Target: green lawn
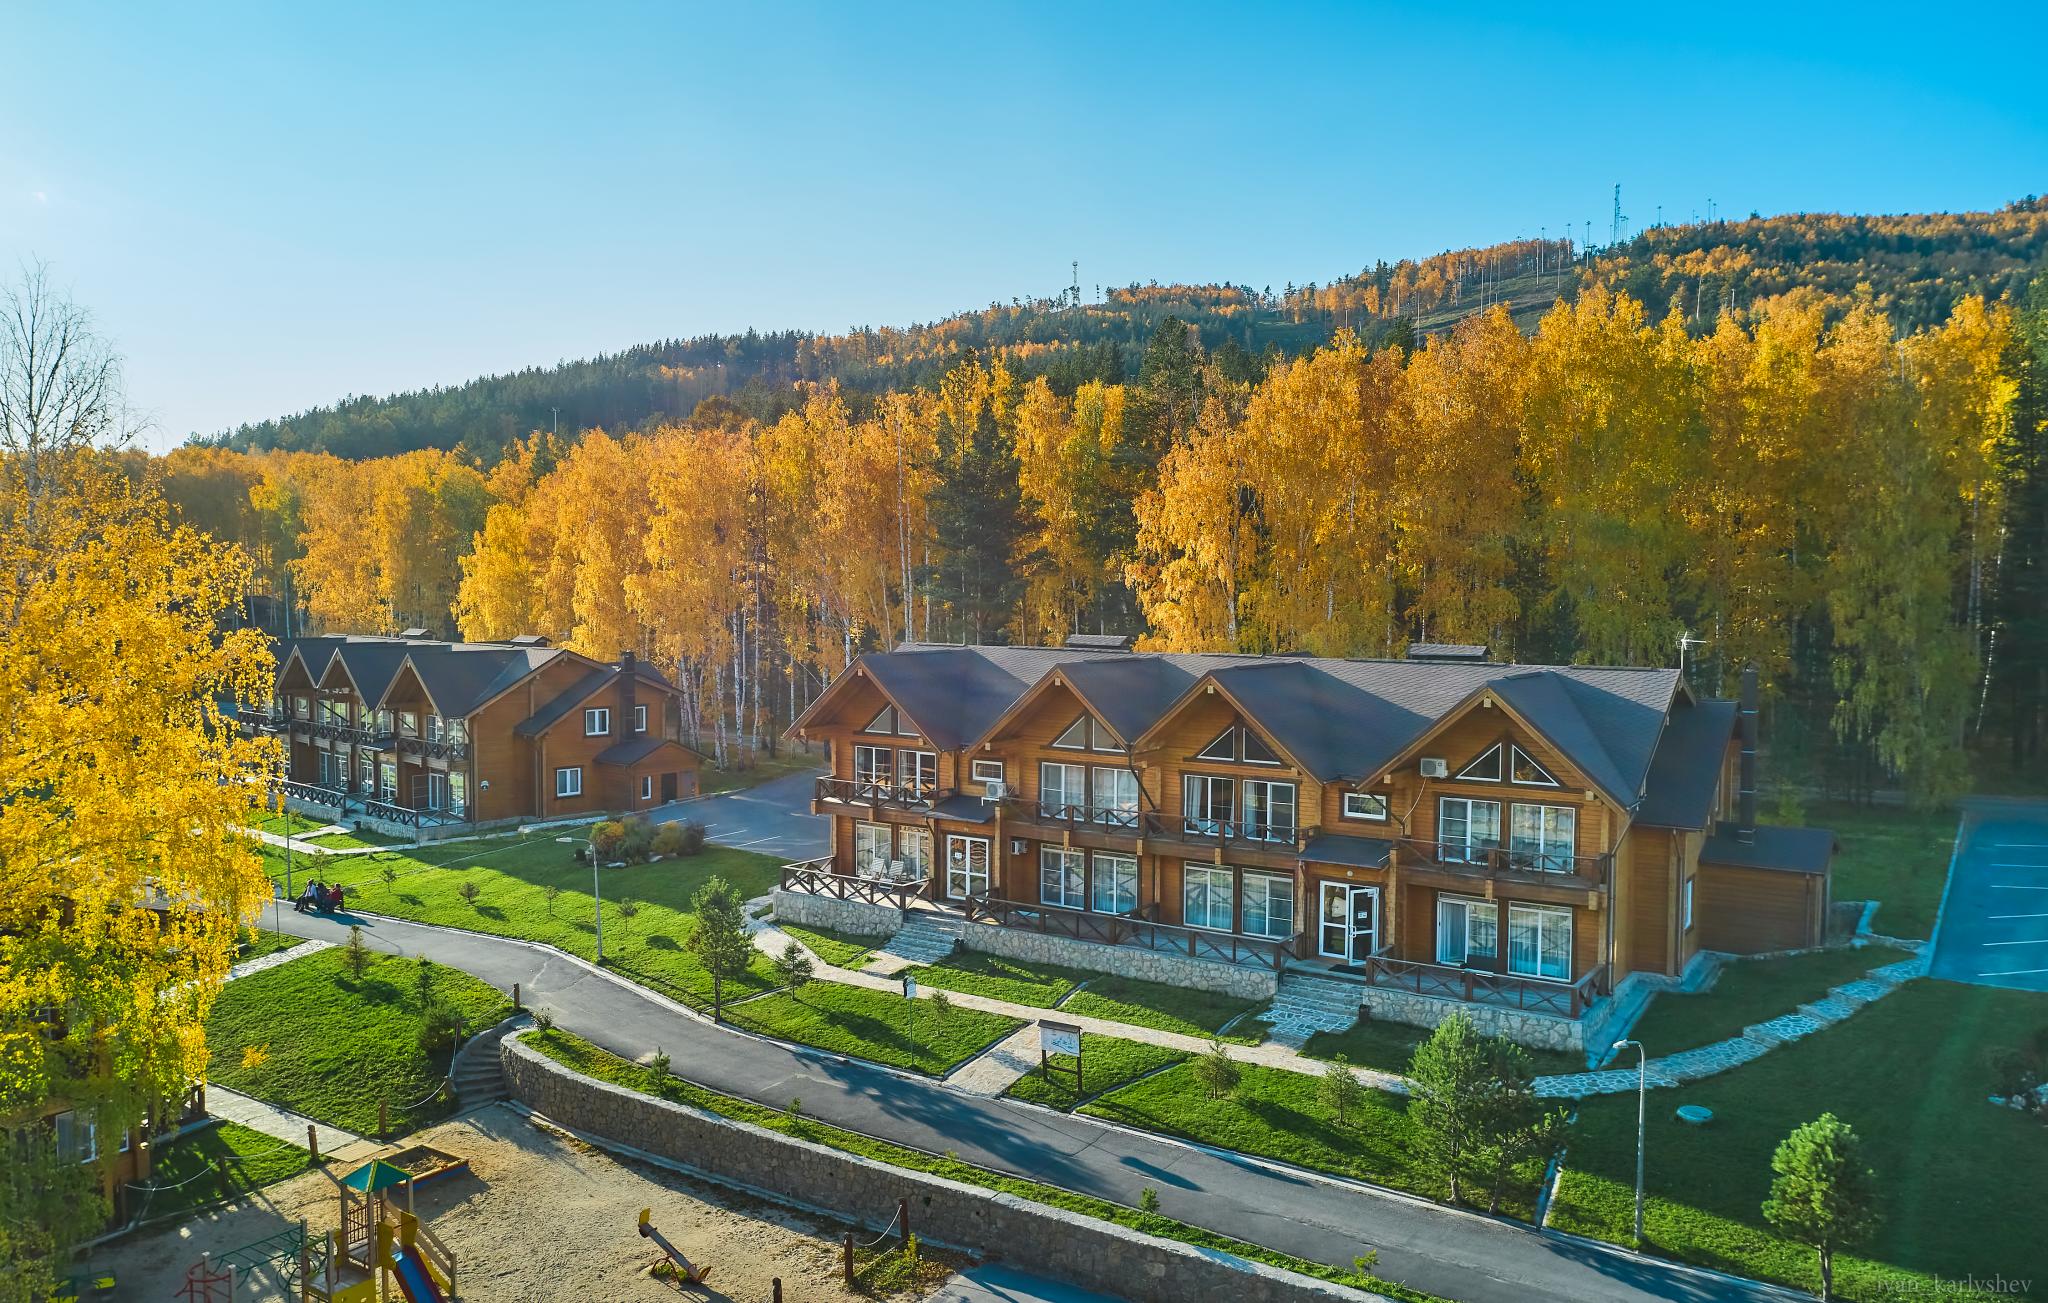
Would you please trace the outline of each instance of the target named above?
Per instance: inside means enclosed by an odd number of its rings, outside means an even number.
[[[1092,976],[1087,985],[1059,1006],[1060,1012],[1112,1020],[1149,1028],[1204,1038],[1219,1035],[1225,1025],[1259,1007],[1261,1003],[1194,989],[1112,976]],[[1265,1038],[1266,1025],[1249,1020],[1221,1038],[1230,1043],[1255,1044]]]
[[[887,936],[848,933],[825,929],[804,928],[777,922],[776,928],[800,942],[826,963],[840,968],[858,970],[870,960],[874,949],[887,940]]]
[[[560,1030],[524,1033],[523,1042],[565,1066],[592,1077],[907,1170],[928,1173],[1114,1223],[1118,1225],[1328,1280],[1375,1290],[1401,1303],[1444,1303],[1431,1296],[1342,1269],[1288,1255],[1182,1223],[1164,1215],[1140,1213],[1134,1207],[1099,1199],[893,1144],[807,1118],[699,1087],[673,1076],[657,1077],[649,1068],[626,1061]],[[1133,1206],[1140,1195],[1134,1187],[1130,1201]]]
[[[1352,1028],[1340,1033],[1319,1033],[1311,1037],[1301,1052],[1315,1058],[1334,1059],[1341,1055],[1352,1065],[1405,1075],[1416,1047],[1431,1034],[1429,1029],[1361,1018]],[[1585,1055],[1524,1047],[1536,1075],[1556,1075],[1586,1071]]]
[[[1710,990],[1698,994],[1658,993],[1629,1035],[1643,1044],[1652,1058],[1714,1043],[1739,1035],[1745,1027],[1796,1011],[1799,1005],[1824,997],[1831,988],[1863,977],[1868,971],[1909,957],[1903,952],[1888,947],[1835,948],[1784,958],[1730,961],[1723,969]]]
[[[1404,1097],[1370,1089],[1341,1129],[1317,1101],[1318,1081],[1315,1076],[1241,1063],[1242,1080],[1234,1096],[1211,1100],[1189,1064],[1146,1078],[1080,1108],[1083,1113],[1228,1149],[1289,1162],[1435,1198],[1445,1192],[1416,1170],[1408,1146],[1410,1132]],[[1530,1217],[1543,1164],[1531,1162],[1504,1193],[1501,1211],[1520,1218]],[[1485,1207],[1485,1191],[1467,1191],[1467,1201]]]
[[[935,964],[909,971],[922,984],[1038,1008],[1053,1008],[1078,985],[1094,975],[1087,971],[1048,964],[1032,964],[979,952],[962,950]]]
[[[379,1098],[388,1099],[394,1135],[446,1116],[450,1103],[429,1097],[448,1067],[448,1051],[426,1054],[417,1043],[421,1019],[418,959],[375,954],[360,981],[348,973],[343,951],[331,948],[226,984],[205,1026],[211,1059],[208,1076],[214,1082],[359,1134],[372,1134],[377,1124]],[[428,965],[434,994],[461,1012],[471,1033],[489,1026],[511,1013],[507,997],[467,974],[437,965]],[[253,1047],[265,1057],[250,1063],[244,1053]]]
[[[1988,1056],[2048,1024],[2048,996],[1923,980],[1914,982],[1846,1022],[1726,1074],[1650,1096],[1646,1228],[1653,1251],[1686,1261],[1812,1290],[1818,1281],[1811,1252],[1776,1237],[1761,1217],[1774,1147],[1796,1126],[1832,1110],[1859,1131],[1878,1181],[1884,1222],[1878,1239],[1853,1260],[1837,1262],[1837,1287],[1844,1298],[1953,1297],[1929,1288],[1923,1276],[2048,1279],[2048,1239],[2029,1230],[2048,1201],[2048,1131],[2038,1122],[1988,1104]],[[1617,1242],[1627,1242],[1632,1214],[1636,1111],[1632,1098],[1588,1100],[1568,1137],[1565,1175],[1554,1206],[1553,1225]],[[1704,1104],[1717,1115],[1707,1128],[1687,1127],[1672,1116],[1680,1103]]]
[[[303,944],[305,939],[259,928],[247,928],[243,932],[233,962],[240,964]]]
[[[1176,1064],[1188,1057],[1182,1052],[1142,1042],[1082,1033],[1082,1058],[1085,1064],[1080,1100],[1111,1092],[1151,1072]],[[1036,1067],[1012,1085],[1006,1093],[1014,1097],[1065,1110],[1073,1108],[1077,1102],[1070,1071],[1046,1077]],[[1054,1055],[1050,1058],[1055,1069],[1072,1069],[1076,1061],[1069,1055]]]
[[[156,1148],[149,1183],[156,1188],[135,1210],[138,1220],[152,1220],[194,1209],[222,1200],[241,1197],[264,1186],[308,1170],[310,1154],[303,1148],[227,1121],[185,1134]]]
[[[708,795],[752,787],[792,773],[805,772],[824,772],[827,762],[822,753],[808,754],[796,748],[774,757],[762,757],[747,767],[728,770],[706,765],[699,772],[700,794]]]
[[[401,847],[411,845],[411,839],[399,838],[367,829],[361,829],[347,833],[331,833],[305,839],[310,844],[334,850]]]
[[[900,995],[816,980],[803,988],[800,997],[781,991],[726,1009],[727,1020],[742,1029],[939,1077],[1022,1026],[1018,1019],[955,1007],[939,1018],[926,1000],[916,1001],[915,1022],[911,1024],[909,1005]]]
[[[1959,821],[1954,810],[1916,812],[1906,808],[1830,802],[1813,804],[1804,814],[1808,824],[1834,830],[1841,848],[1834,862],[1831,893],[1836,900],[1877,900],[1882,902],[1872,925],[1876,932],[1905,939],[1930,938],[1941,900]]]
[[[327,826],[327,822],[315,820],[296,812],[259,810],[252,812],[250,826],[259,830],[280,835],[294,836]]]
[[[562,844],[551,834],[325,859],[313,867],[300,861],[298,883],[309,873],[345,887],[352,908],[551,944],[589,960],[596,955],[591,869],[574,861],[574,846]],[[748,899],[770,889],[781,867],[774,857],[710,846],[699,856],[602,871],[604,963],[626,977],[700,1007],[708,1007],[712,983],[686,942],[695,926],[691,895],[712,875],[722,875]],[[748,974],[727,983],[728,997],[769,990],[775,984],[767,956],[757,956]],[[619,911],[624,900],[636,902],[638,914],[629,921]],[[465,882],[479,889],[474,904],[458,894]],[[281,875],[283,862],[272,855],[268,868]],[[560,892],[551,905],[544,890],[552,884]],[[388,886],[381,877],[387,867],[397,875]]]

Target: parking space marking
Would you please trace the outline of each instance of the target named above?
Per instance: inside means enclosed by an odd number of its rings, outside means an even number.
[[[2036,968],[2020,970],[1997,970],[1980,973],[1979,976],[1986,977],[2030,975],[2048,973],[2048,968]]]
[[[2048,869],[2048,863],[2031,863],[2006,861],[2004,862],[1991,862],[1988,867],[1996,869]]]
[[[2002,884],[1995,883],[1986,885],[1993,889],[2007,889],[2048,891],[2048,886],[2044,886],[2021,884]]]
[[[2000,850],[2023,849],[2048,849],[2048,843],[1992,843],[1992,849]]]
[[[1979,945],[1988,946],[2048,945],[2048,938],[2032,940],[2015,940],[1984,942]]]
[[[1989,920],[2015,920],[2048,918],[2048,913],[2035,913],[2031,914],[1995,914],[1986,916]]]

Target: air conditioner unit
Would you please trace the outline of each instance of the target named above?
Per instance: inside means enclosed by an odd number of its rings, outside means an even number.
[[[1421,758],[1420,763],[1420,773],[1422,777],[1442,779],[1448,776],[1448,768],[1446,760],[1439,758]]]
[[[1007,784],[1002,780],[989,780],[984,783],[983,802],[995,802],[1004,799],[1007,794]]]

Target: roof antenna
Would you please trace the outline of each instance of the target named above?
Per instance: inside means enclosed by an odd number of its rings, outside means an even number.
[[[1685,672],[1688,647],[1702,647],[1708,645],[1709,639],[1690,637],[1688,633],[1682,631],[1677,641],[1678,646],[1679,668],[1682,676]]]

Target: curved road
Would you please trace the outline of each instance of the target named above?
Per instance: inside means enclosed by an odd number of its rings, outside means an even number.
[[[341,941],[351,920],[382,950],[425,956],[473,974],[504,991],[519,983],[525,1005],[548,1010],[562,1027],[630,1059],[665,1050],[679,1075],[713,1089],[776,1107],[801,1097],[807,1114],[847,1129],[1131,1206],[1146,1186],[1159,1191],[1163,1212],[1187,1222],[1306,1258],[1343,1265],[1368,1249],[1379,1250],[1378,1275],[1463,1303],[1644,1303],[1648,1299],[1714,1303],[1800,1298],[1790,1292],[1631,1255],[1619,1249],[1199,1148],[1006,1100],[979,1097],[863,1063],[797,1049],[730,1030],[547,947],[369,915],[334,919],[286,913],[276,926],[293,935]]]

